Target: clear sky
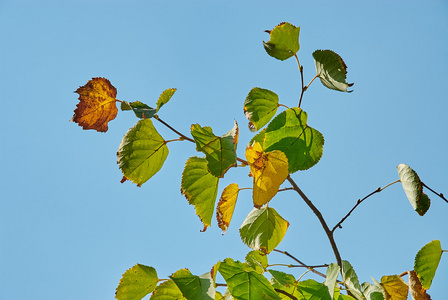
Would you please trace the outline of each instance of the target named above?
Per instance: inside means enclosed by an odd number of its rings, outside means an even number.
[[[181,268],[188,268],[197,276],[209,271],[213,264],[227,257],[242,260],[249,249],[239,239],[238,228],[252,208],[251,191],[241,191],[232,223],[224,237],[215,222],[205,233],[194,209],[180,193],[181,175],[186,159],[199,154],[189,142],[169,143],[170,154],[160,173],[139,188],[129,182],[121,184],[122,175],[116,163],[116,153],[123,134],[138,120],[129,112],[119,112],[106,134],[85,130],[70,121],[78,100],[73,92],[93,77],[107,77],[118,90],[117,99],[129,101],[139,100],[153,106],[161,92],[168,88],[177,88],[176,94],[160,112],[161,118],[183,133],[188,135],[191,124],[210,125],[218,136],[232,129],[234,119],[240,126],[239,156],[244,157],[245,146],[251,137],[243,111],[244,98],[253,87],[267,88],[277,93],[282,104],[297,106],[300,78],[296,63],[292,60],[281,62],[267,55],[261,43],[270,37],[263,31],[285,21],[301,27],[299,56],[307,83],[315,74],[312,52],[317,49],[330,49],[340,54],[348,66],[348,82],[354,82],[354,92],[350,94],[328,90],[316,80],[304,95],[302,107],[308,114],[309,124],[325,136],[324,154],[319,164],[307,171],[294,173],[293,178],[324,215],[331,227],[346,214],[359,198],[398,179],[396,167],[400,162],[410,165],[427,185],[448,195],[448,123],[446,115],[448,108],[448,1],[379,1],[363,5],[360,1],[226,1],[166,1],[0,1],[0,299],[112,299],[123,272],[137,263],[154,266],[162,279]],[[335,234],[342,257],[351,262],[362,282],[412,269],[415,254],[426,243],[439,238],[444,249],[448,249],[448,204],[428,191],[433,204],[424,218],[414,212],[400,185],[396,184],[369,199],[359,207]],[[295,192],[281,192],[270,203],[291,224],[279,249],[286,250],[308,264],[332,263],[333,253],[318,220]],[[448,293],[448,256],[444,253],[430,293],[434,299],[444,299]],[[220,184],[219,194],[232,181],[248,188],[251,184],[247,167],[229,171]],[[279,253],[268,256],[271,263],[294,263]],[[158,131],[167,139],[177,138],[172,132],[156,123]],[[304,270],[279,269],[299,276]]]

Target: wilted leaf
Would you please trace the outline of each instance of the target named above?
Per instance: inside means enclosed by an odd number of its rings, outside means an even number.
[[[253,190],[253,198],[254,206],[258,208],[267,203],[276,195],[280,186],[288,176],[288,160],[286,156],[283,152],[276,150],[266,153],[262,150],[261,146],[258,142],[254,142],[254,144],[246,149],[246,159],[249,164],[254,183]]]
[[[191,133],[196,143],[197,150],[203,152],[206,156],[210,173],[217,177],[223,177],[227,170],[231,167],[236,165],[237,158],[236,151],[238,139],[238,125],[235,120],[234,127],[226,134],[220,137],[214,135],[212,129],[209,127],[202,127],[198,124],[192,125],[191,129]]]
[[[266,253],[270,253],[282,240],[290,223],[284,219],[278,214],[274,208],[264,206],[260,209],[254,208],[248,215],[240,228],[240,235],[242,240],[246,245],[255,250],[260,250]]]
[[[255,87],[251,90],[245,100],[244,105],[244,112],[246,117],[249,121],[249,129],[252,131],[256,131],[263,127],[270,121],[277,111],[279,99],[277,94],[269,90]]]
[[[350,84],[346,82],[346,72],[347,67],[341,57],[336,53],[330,50],[316,50],[313,55],[315,61],[316,71],[323,85],[330,89],[346,92],[352,92],[347,90],[347,88],[353,86],[353,83]]]
[[[289,167],[289,173],[293,173],[299,170],[305,170],[310,168],[316,164],[322,156],[323,152],[324,139],[321,133],[307,125],[307,114],[299,108],[291,108],[281,113],[274,118],[265,130],[262,131],[251,140],[254,141],[260,141],[265,152],[269,152],[275,150],[279,150],[287,155]]]
[[[79,94],[79,102],[74,112],[74,115],[71,121],[75,122],[84,129],[94,129],[100,132],[106,132],[108,129],[108,122],[114,119],[117,115],[116,98],[117,91],[110,81],[104,78],[97,77],[88,81],[86,85],[78,88],[75,92]]]
[[[277,59],[281,60],[285,60],[295,55],[299,51],[300,47],[299,41],[300,27],[296,27],[289,23],[284,22],[278,25],[271,31],[267,31],[270,35],[270,40],[267,42],[263,42],[264,47],[267,53],[271,56]]]
[[[204,232],[208,226],[211,226],[211,221],[213,214],[218,188],[218,183],[219,179],[208,172],[207,161],[205,158],[191,157],[186,163],[184,170],[182,174],[181,191],[185,196],[190,204],[195,206],[196,213],[199,217],[204,225]]]
[[[125,272],[117,288],[115,298],[119,300],[132,299],[141,299],[154,290],[157,284],[158,280],[157,274],[155,269],[151,267],[143,265],[137,264],[135,266]]]
[[[339,265],[335,263],[331,263],[327,268],[326,274],[326,278],[324,283],[328,288],[330,296],[333,298],[335,288],[340,269]]]
[[[232,218],[237,199],[239,191],[239,187],[236,183],[232,183],[226,187],[223,191],[220,199],[217,206],[217,210],[216,214],[218,225],[223,231],[223,235],[229,226],[230,222]]]
[[[362,289],[357,276],[352,266],[351,265],[348,261],[342,261],[342,272],[343,282],[347,288],[356,299],[363,299]]]
[[[443,252],[442,251],[441,244],[439,240],[433,240],[420,249],[415,257],[414,270],[420,280],[420,281],[424,289],[429,289],[430,287],[439,263]]]
[[[422,192],[423,185],[418,176],[416,172],[406,164],[401,164],[397,166],[398,174],[404,190],[412,206],[417,213],[422,216],[426,213],[429,208],[430,204],[430,200],[428,196]]]
[[[278,299],[280,299],[272,286],[269,282],[263,275],[259,274],[246,264],[228,258],[221,262],[218,270],[226,282],[229,290],[234,299],[241,300]]]
[[[265,255],[262,251],[257,250],[253,250],[248,253],[245,258],[245,262],[250,266],[258,273],[263,274],[268,265],[268,261],[266,253]]]
[[[168,280],[157,286],[153,292],[152,296],[151,294],[150,300],[185,300],[188,299],[184,297],[181,291],[178,287],[174,282],[173,280]]]
[[[141,119],[134,126],[130,128],[123,138],[119,147],[117,154],[119,167],[122,171],[124,175],[123,181],[128,179],[140,186],[148,180],[160,170],[169,153],[165,140],[162,138],[153,125],[152,121],[149,119]]]
[[[174,94],[175,93],[177,89],[173,88],[171,88],[166,90],[160,95],[160,96],[157,102],[157,107],[156,111],[158,112],[162,106],[168,102]]]
[[[377,282],[374,283],[376,284],[371,284],[367,282],[362,283],[363,294],[365,297],[365,299],[372,300],[386,300],[386,293],[383,287]]]
[[[427,294],[426,289],[423,288],[419,279],[417,275],[414,271],[408,271],[409,281],[409,290],[413,300],[431,300],[431,297]]]
[[[381,284],[389,296],[389,298],[387,299],[394,300],[398,300],[407,299],[408,293],[408,289],[409,289],[408,285],[400,276],[396,275],[393,275],[389,276],[383,276],[381,279]]]
[[[205,273],[206,274],[200,276],[192,275],[188,269],[182,269],[177,271],[169,277],[174,281],[174,282],[180,290],[187,300],[193,300],[199,299],[210,300],[215,300],[215,290],[213,281],[209,272]]]

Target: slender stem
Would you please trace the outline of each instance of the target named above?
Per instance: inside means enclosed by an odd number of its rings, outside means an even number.
[[[268,267],[279,266],[281,266],[291,268],[310,268],[312,269],[317,268],[321,268],[328,267],[328,264],[318,265],[310,266],[300,265],[296,265],[288,264],[290,265],[284,264],[269,264]]]
[[[444,200],[448,203],[448,201],[444,196],[442,193],[438,193],[432,189],[422,182],[423,186],[425,187],[438,196]]]
[[[284,294],[285,295],[291,299],[296,300],[297,300],[299,299],[294,296],[295,295],[290,294],[287,292],[283,290],[277,288],[273,289],[278,293]]]
[[[383,187],[384,188],[379,187],[374,191],[369,194],[363,198],[362,199],[358,199],[356,203],[352,209],[335,225],[331,231],[333,233],[338,228],[342,228],[341,224],[345,221],[358,206],[365,200],[376,193],[378,193],[390,186],[398,182],[400,182],[400,180],[397,180]]]
[[[319,220],[328,238],[335,256],[338,265],[342,268],[342,262],[341,257],[333,236],[333,233],[329,228],[326,222],[321,213],[317,208],[308,198],[297,185],[294,181],[289,175],[287,179],[293,187],[296,192],[300,195],[305,202],[310,208]]]
[[[299,260],[295,257],[290,254],[286,251],[283,251],[275,249],[272,251],[275,251],[283,254],[289,257],[297,262],[303,267],[305,267],[309,269],[314,273],[325,278],[327,276],[318,271],[313,269],[313,268],[305,264]]]
[[[161,119],[160,118],[158,115],[155,115],[154,118],[160,122],[174,132],[179,135],[182,139],[195,143],[196,142],[192,139],[184,135],[176,130],[168,124]]]
[[[307,90],[311,84],[315,79],[319,77],[318,75],[315,75],[312,80],[311,80],[307,86],[305,86],[305,90]]]
[[[306,89],[304,85],[303,70],[303,66],[301,66],[297,55],[295,53],[294,55],[298,64],[298,66],[301,76],[301,90],[300,97],[298,105],[299,109],[300,108],[303,96],[304,93]]]

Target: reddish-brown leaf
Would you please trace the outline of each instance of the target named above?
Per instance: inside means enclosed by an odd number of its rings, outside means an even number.
[[[79,102],[74,112],[74,117],[70,120],[79,124],[78,125],[82,126],[84,130],[89,129],[94,129],[100,132],[106,132],[108,129],[108,122],[114,119],[117,114],[116,99],[117,89],[106,79],[97,77],[88,81],[86,85],[78,88],[75,92],[79,94]]]

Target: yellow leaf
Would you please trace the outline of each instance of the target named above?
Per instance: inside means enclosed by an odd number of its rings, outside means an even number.
[[[86,85],[78,88],[75,92],[79,94],[79,102],[74,112],[74,117],[70,120],[77,123],[85,129],[94,129],[100,132],[106,132],[108,129],[108,122],[114,119],[117,115],[116,98],[117,90],[107,79],[98,77],[88,81]]]
[[[258,142],[255,142],[246,149],[246,158],[250,167],[251,175],[254,179],[253,196],[254,206],[258,208],[267,203],[276,195],[281,184],[282,184],[289,174],[288,169],[288,160],[286,156],[282,151],[276,150],[269,152],[264,152],[261,146]]]
[[[431,298],[426,292],[426,291],[422,286],[418,277],[415,271],[408,271],[409,279],[409,283],[410,293],[412,297],[413,300],[430,300]]]
[[[408,286],[406,282],[400,277],[397,275],[394,275],[390,276],[383,276],[381,279],[381,284],[387,293],[389,297],[387,297],[387,299],[394,300],[403,300],[407,299],[408,293]]]
[[[223,235],[229,226],[230,222],[232,218],[239,191],[239,187],[236,183],[232,183],[226,187],[223,191],[220,199],[217,206],[217,210],[216,214],[218,225],[223,231]]]

